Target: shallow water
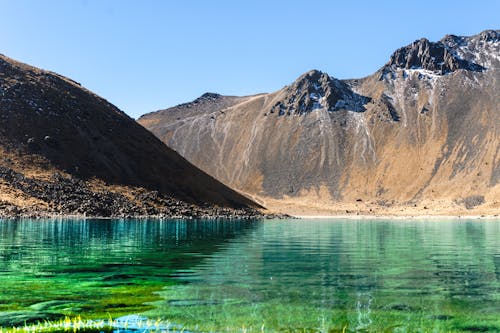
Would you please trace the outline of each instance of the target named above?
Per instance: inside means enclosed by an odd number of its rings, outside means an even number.
[[[500,331],[500,221],[459,220],[433,221],[377,221],[307,220],[264,221],[157,221],[117,220],[25,221],[1,221],[0,229],[0,322],[16,311],[28,317],[54,318],[61,315],[80,315],[91,318],[114,317],[130,314],[145,314],[153,318],[163,318],[192,331],[368,331]]]

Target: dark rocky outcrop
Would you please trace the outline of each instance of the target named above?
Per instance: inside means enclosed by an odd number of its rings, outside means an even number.
[[[194,115],[198,113],[207,112],[211,112],[225,109],[237,103],[240,99],[239,97],[229,96],[223,96],[219,94],[207,92],[202,95],[191,102],[180,104],[173,108],[166,110],[161,110],[147,114],[141,116],[141,121],[147,122],[149,115],[168,112],[171,116],[172,113],[179,113],[183,116],[178,118],[180,120],[188,115]]]
[[[325,109],[329,111],[346,110],[357,112],[361,112],[365,110],[364,106],[370,99],[366,97],[358,95],[345,83],[332,77],[327,74],[317,70],[313,70],[304,74],[300,77],[291,85],[285,88],[286,94],[282,99],[276,102],[268,113],[274,113],[280,116],[289,115],[304,115],[318,109]]]
[[[499,42],[500,40],[500,30],[485,30],[479,34],[479,38],[481,41],[492,42]]]
[[[455,71],[461,69],[472,71],[481,71],[485,69],[477,64],[461,59],[450,49],[442,42],[431,42],[423,37],[409,45],[396,50],[391,57],[387,66],[391,68],[414,69],[422,69],[434,72],[440,74],[447,74]],[[448,36],[446,40],[449,41],[453,40],[456,44],[460,42],[459,38],[455,36]]]

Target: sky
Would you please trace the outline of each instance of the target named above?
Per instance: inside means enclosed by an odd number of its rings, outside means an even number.
[[[247,95],[278,90],[308,70],[318,69],[338,78],[358,78],[369,75],[385,64],[396,49],[424,36],[434,42],[447,34],[472,35],[487,29],[500,29],[500,0],[451,1],[410,1],[258,0],[155,0],[0,0],[0,53],[31,65],[56,72],[69,77],[108,100],[134,118],[146,113],[193,100],[206,92],[214,92],[226,95]]]

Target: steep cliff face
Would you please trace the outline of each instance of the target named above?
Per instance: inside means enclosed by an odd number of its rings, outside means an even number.
[[[236,207],[255,206],[252,202],[214,179],[191,164],[114,106],[82,87],[77,83],[60,75],[35,68],[0,55],[0,153],[0,184],[2,188],[2,201],[25,196],[29,199],[33,193],[25,193],[34,189],[41,180],[48,181],[52,174],[64,174],[64,179],[74,178],[83,181],[82,186],[93,180],[112,186],[126,186],[158,191],[174,199],[197,204]],[[35,201],[44,201],[47,205],[50,198],[39,193]],[[19,193],[8,198],[4,195],[9,187]],[[51,183],[57,184],[56,178],[44,185],[48,191]],[[25,178],[32,180],[32,186],[24,186]],[[53,206],[52,210],[57,212],[57,207]]]
[[[192,106],[189,113],[173,108],[146,115],[138,120],[167,144],[200,168],[229,185],[250,194],[269,206],[290,208],[295,205],[306,205],[305,214],[315,207],[319,209],[356,208],[361,211],[389,211],[394,213],[420,208],[430,212],[469,212],[474,205],[490,212],[500,209],[500,89],[499,82],[500,52],[499,31],[490,30],[471,37],[448,36],[435,43],[422,39],[396,51],[387,64],[371,76],[357,80],[339,80],[319,71],[309,71],[292,84],[274,93],[236,98],[231,96],[231,103],[222,107],[202,108]]]

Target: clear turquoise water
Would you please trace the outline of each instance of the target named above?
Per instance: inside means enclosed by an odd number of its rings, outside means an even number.
[[[299,220],[271,221],[157,221],[117,220],[33,221],[0,221],[0,316],[16,311],[34,313],[40,316],[80,315],[91,318],[140,313],[169,320],[193,331],[244,331],[249,332],[296,331],[301,332],[382,331],[397,332],[500,331],[500,221],[458,220],[407,221]]]

